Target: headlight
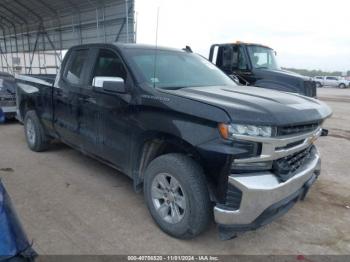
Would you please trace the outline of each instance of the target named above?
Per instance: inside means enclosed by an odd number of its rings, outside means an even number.
[[[219,123],[219,131],[223,138],[228,139],[232,139],[234,135],[243,135],[254,136],[269,137],[273,136],[274,130],[274,128],[269,126],[257,126],[253,125],[233,124],[225,124],[221,123],[220,125]]]

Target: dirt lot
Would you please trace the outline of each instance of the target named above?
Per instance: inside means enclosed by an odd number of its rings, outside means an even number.
[[[133,192],[131,180],[111,169],[61,144],[54,145],[48,152],[38,154],[28,150],[24,139],[23,126],[17,123],[10,123],[0,126],[0,174],[13,200],[27,232],[34,242],[35,249],[41,254],[210,254],[350,254],[350,90],[344,90],[321,88],[318,95],[334,109],[334,115],[325,125],[330,131],[330,135],[317,141],[323,158],[323,173],[311,190],[306,201],[298,203],[288,214],[269,225],[254,232],[248,232],[231,241],[219,241],[214,223],[208,232],[193,240],[181,241],[170,237],[161,232],[153,222],[144,204],[143,196]]]

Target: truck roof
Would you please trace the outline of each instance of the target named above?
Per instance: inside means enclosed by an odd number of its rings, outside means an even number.
[[[157,50],[173,51],[177,51],[186,52],[181,49],[174,48],[168,47],[151,45],[147,44],[141,44],[123,43],[113,43],[113,45],[114,45],[121,49],[140,49]]]
[[[274,49],[266,45],[256,43],[252,43],[240,41],[238,41],[229,43],[218,44],[218,46],[231,45],[235,44],[238,45],[250,45],[259,46],[271,49],[273,50]]]
[[[236,41],[236,45],[237,44],[252,45],[265,47],[271,49],[272,49],[272,48],[266,45],[256,43],[252,43],[240,41]]]
[[[123,50],[128,49],[139,49],[156,50],[170,51],[185,52],[185,51],[181,49],[168,47],[151,45],[147,44],[141,44],[127,43],[123,43],[115,42],[110,44],[98,43],[97,43],[78,45],[71,48],[88,47],[95,47],[93,46],[99,47],[102,45],[111,45],[115,46],[119,49]]]

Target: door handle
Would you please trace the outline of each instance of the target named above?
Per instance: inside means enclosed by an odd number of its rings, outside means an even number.
[[[55,94],[57,97],[62,97],[63,95],[63,94],[62,90],[57,90]]]
[[[89,97],[87,98],[80,97],[77,99],[81,102],[86,103],[96,104],[97,103],[96,98]]]
[[[92,97],[88,98],[87,97],[86,102],[94,104],[96,104],[96,98],[90,98]]]

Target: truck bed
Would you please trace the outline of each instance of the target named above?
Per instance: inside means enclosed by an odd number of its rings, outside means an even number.
[[[55,81],[56,75],[54,74],[46,74],[48,75],[40,74],[20,74],[22,75],[18,75],[15,77],[17,81],[26,81],[31,82],[38,83],[38,79],[42,81],[39,81],[40,84],[46,84],[53,85]]]
[[[46,113],[44,118],[48,125],[51,124],[52,118],[52,90],[55,80],[56,75],[38,75],[33,74],[29,75],[18,75],[15,77],[17,86],[17,98],[16,96],[17,104],[17,119],[21,122],[23,122],[24,118],[21,111],[23,107],[28,106],[32,103],[45,107],[45,111]],[[30,103],[27,105],[23,105],[23,101]],[[43,108],[40,109],[43,110]]]

